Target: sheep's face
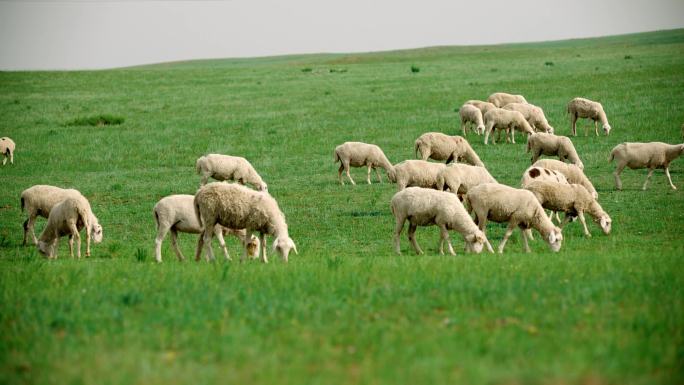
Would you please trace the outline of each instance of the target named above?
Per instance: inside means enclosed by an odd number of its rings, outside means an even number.
[[[262,183],[258,186],[257,187],[258,191],[266,192],[268,191],[267,186],[267,184],[266,183]]]
[[[478,232],[474,234],[467,235],[465,238],[466,244],[466,251],[471,251],[478,254],[482,251],[484,244],[486,240],[484,233],[478,230]]]
[[[612,222],[610,217],[606,214],[597,219],[597,223],[598,223],[602,230],[606,235],[610,234]]]
[[[279,253],[285,262],[287,262],[289,253],[292,249],[296,254],[298,254],[295,243],[292,239],[288,237],[283,238],[277,237],[273,244],[273,250]]]
[[[612,128],[611,127],[609,124],[606,124],[602,126],[603,129],[606,136],[608,136]]]
[[[560,250],[563,238],[560,227],[554,227],[554,228],[550,233],[547,238],[548,243],[550,247],[553,252],[557,252]]]
[[[396,172],[394,169],[390,169],[387,173],[388,180],[392,183],[396,183]]]
[[[51,248],[49,243],[39,240],[38,243],[38,249],[41,254],[45,256],[50,257],[51,255]]]
[[[245,246],[247,253],[247,254],[250,258],[255,259],[259,257],[260,247],[260,242],[259,240],[256,236],[252,234],[250,237],[249,241],[247,242]]]
[[[554,134],[555,130],[554,127],[553,127],[549,125],[546,132],[550,134]]]
[[[94,242],[98,243],[102,242],[103,238],[103,230],[101,225],[97,224],[96,224],[92,226],[91,231],[91,236]]]
[[[477,135],[481,135],[484,134],[485,128],[485,126],[483,125],[479,125],[478,127],[477,125],[476,131]]]

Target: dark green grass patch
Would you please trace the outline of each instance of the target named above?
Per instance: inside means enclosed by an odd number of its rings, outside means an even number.
[[[67,126],[92,126],[96,127],[114,125],[119,125],[124,123],[124,118],[122,117],[105,114],[103,115],[97,115],[77,118],[66,123]]]

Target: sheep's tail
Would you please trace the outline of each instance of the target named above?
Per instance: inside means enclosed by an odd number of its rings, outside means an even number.
[[[201,173],[201,167],[202,161],[204,158],[205,157],[201,157],[197,159],[196,164],[196,173],[199,174]]]
[[[157,229],[159,229],[159,218],[158,213],[156,209],[156,206],[154,210],[153,209],[155,221]]]
[[[197,199],[197,195],[196,194],[193,200],[193,206],[195,214],[199,224],[200,224],[200,227],[203,227],[203,224],[200,212],[199,204]]]
[[[334,160],[333,162],[335,163],[340,162],[340,158],[338,153],[337,150],[338,149],[335,149],[334,154]]]
[[[614,159],[615,153],[617,151],[617,147],[612,150],[608,159],[608,163],[612,163]]]
[[[529,153],[531,149],[531,136],[532,135],[528,136],[527,141],[526,149],[526,153]]]
[[[23,212],[25,208],[25,201],[23,195],[20,200],[20,205],[22,213]]]

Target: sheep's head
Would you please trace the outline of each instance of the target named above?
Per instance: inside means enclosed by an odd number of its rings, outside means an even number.
[[[260,182],[256,187],[258,191],[267,192],[267,184],[264,182]]]
[[[600,226],[602,230],[606,235],[610,234],[611,230],[612,221],[610,217],[607,213],[605,213],[599,217],[595,219],[595,222]]]
[[[91,226],[91,236],[94,242],[94,243],[98,243],[102,242],[103,238],[103,229],[101,225],[97,223]]]
[[[245,244],[245,248],[248,256],[252,259],[255,259],[259,257],[260,247],[260,243],[259,238],[252,234],[253,235],[250,235],[249,241]]]
[[[291,238],[287,237],[277,237],[273,244],[273,251],[277,251],[281,256],[285,262],[287,262],[289,253],[292,249],[296,254],[298,254],[296,246],[294,242]]]
[[[550,247],[553,252],[557,252],[560,250],[563,238],[561,230],[559,227],[554,226],[553,230],[548,234],[547,239],[546,239]]]
[[[485,130],[485,128],[484,124],[483,124],[476,126],[476,131],[477,135],[481,135],[484,134]]]
[[[553,126],[547,125],[546,130],[546,132],[550,134],[554,134],[555,130]]]
[[[466,242],[466,251],[471,251],[475,253],[479,253],[481,252],[486,241],[486,237],[482,231],[478,230],[478,231],[472,234],[467,235],[464,237]]]
[[[51,256],[51,245],[48,243],[41,240],[39,240],[37,246],[40,253],[46,256]]]
[[[392,166],[392,168],[387,170],[387,174],[388,180],[392,183],[396,183],[396,172],[394,168]]]
[[[611,130],[612,129],[610,125],[606,123],[602,127],[606,136],[608,136]]]
[[[579,169],[583,170],[584,168],[584,166],[582,162],[580,161],[582,160],[577,159],[577,162],[575,163],[578,167]]]

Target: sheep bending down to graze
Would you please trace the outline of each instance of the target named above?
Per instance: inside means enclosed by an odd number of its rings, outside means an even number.
[[[85,197],[80,195],[76,197],[69,197],[56,204],[50,212],[46,226],[40,236],[37,245],[40,252],[50,258],[56,258],[57,244],[60,237],[67,235],[69,236],[69,245],[71,258],[73,255],[73,243],[75,237],[77,245],[77,257],[81,258],[81,241],[79,231],[84,228],[86,229],[86,256],[90,256],[90,250],[91,230],[93,225],[90,221],[95,217],[92,212],[89,202]],[[101,230],[92,236],[95,243],[99,243],[102,239],[102,234]]]
[[[23,245],[26,245],[28,235],[30,232],[34,244],[38,244],[34,229],[35,221],[38,216],[48,218],[51,210],[55,205],[68,198],[76,198],[83,197],[79,191],[74,189],[63,189],[58,187],[47,185],[35,185],[26,189],[21,193],[20,204],[21,210],[26,210],[28,217],[23,224]],[[96,244],[102,240],[102,229],[97,218],[93,215],[89,220],[91,226],[90,231]]]
[[[210,176],[219,181],[230,180],[234,180],[243,185],[247,183],[251,184],[254,188],[260,191],[267,191],[267,185],[256,171],[249,161],[242,157],[232,156],[217,154],[208,154],[197,159],[196,164],[196,172],[202,176],[200,184],[200,187],[206,184]]]
[[[577,153],[572,142],[568,137],[562,136],[557,136],[553,134],[539,133],[534,133],[528,137],[527,144],[527,153],[531,152],[532,154],[531,162],[533,163],[537,161],[541,155],[558,156],[561,161],[567,160],[583,170],[584,166]]]
[[[400,247],[400,235],[403,229],[405,221],[409,219],[408,237],[417,255],[423,253],[415,238],[415,233],[417,226],[423,226],[438,225],[441,230],[439,246],[439,254],[444,254],[443,245],[446,240],[449,253],[455,255],[447,230],[454,230],[460,233],[465,241],[466,251],[472,251],[476,253],[480,253],[486,241],[485,235],[476,225],[468,214],[459,200],[455,195],[439,191],[417,187],[410,187],[396,193],[391,200],[391,210],[396,220],[393,242],[396,254],[401,254]]]
[[[8,137],[2,137],[0,140],[0,152],[3,156],[3,160],[2,165],[6,164],[8,157],[11,165],[13,163],[13,157],[15,150],[15,146],[16,146],[14,141]]]
[[[548,133],[554,133],[554,128],[550,126],[545,116],[543,111],[540,107],[526,103],[511,103],[504,106],[503,108],[508,110],[521,112],[532,128],[536,131],[542,131]]]
[[[498,183],[484,167],[468,165],[466,164],[455,163],[448,166],[441,171],[438,181],[437,190],[446,190],[447,188],[453,193],[462,196],[467,193],[469,189],[483,183]]]
[[[497,108],[495,105],[489,102],[482,101],[478,100],[469,100],[464,103],[464,105],[468,104],[473,105],[478,108],[481,112],[483,116],[490,110],[493,109]]]
[[[493,129],[497,129],[506,131],[507,137],[510,132],[512,142],[515,143],[514,129],[531,135],[534,131],[521,113],[517,111],[513,111],[497,108],[486,113],[484,117],[485,125],[485,134],[484,143],[488,145],[488,138]],[[495,145],[496,142],[492,136],[492,141]]]
[[[676,144],[674,145],[660,142],[640,143],[632,143],[626,142],[618,145],[613,148],[610,155],[609,162],[616,160],[617,166],[614,172],[616,187],[619,191],[623,187],[619,176],[625,167],[632,169],[648,168],[649,170],[646,180],[643,185],[642,189],[646,190],[650,178],[656,168],[664,168],[667,177],[672,190],[677,188],[672,182],[669,170],[669,163],[680,156],[684,150],[684,144]]]
[[[414,150],[417,157],[419,152],[422,160],[433,159],[439,161],[445,160],[448,163],[453,160],[470,164],[485,167],[477,154],[470,145],[466,139],[460,136],[450,136],[437,132],[428,132],[417,138],[415,142]]]
[[[491,94],[488,98],[487,101],[495,105],[496,107],[501,108],[506,105],[513,103],[527,103],[526,99],[521,95],[514,95],[501,92]]]
[[[208,184],[199,189],[194,198],[194,206],[195,214],[199,222],[203,227],[203,232],[199,238],[196,253],[196,260],[200,257],[203,245],[206,246],[207,260],[213,260],[214,256],[210,241],[216,224],[233,229],[246,229],[248,235],[258,231],[260,235],[260,242],[263,262],[268,264],[265,239],[265,235],[274,235],[273,250],[278,252],[286,263],[291,249],[297,254],[297,249],[293,240],[289,237],[287,222],[275,199],[266,192],[258,192],[237,184],[230,184],[217,182]]]
[[[595,125],[595,132],[596,136],[599,136],[597,122],[600,121],[602,125],[605,135],[609,135],[611,128],[610,124],[608,122],[607,117],[601,104],[578,96],[570,101],[567,107],[567,111],[571,116],[572,135],[576,137],[576,122],[578,118],[587,118],[593,120]],[[585,136],[588,136],[588,126],[585,130]]]
[[[368,166],[367,177],[367,183],[371,184],[370,176],[372,168],[374,169],[380,183],[382,183],[382,179],[377,169],[379,167],[384,168],[391,183],[395,180],[394,169],[392,165],[378,145],[359,142],[345,142],[334,149],[334,162],[340,162],[340,166],[338,170],[338,177],[340,184],[344,184],[342,176],[343,169],[353,185],[356,185],[349,172],[350,167],[361,167]]]
[[[394,166],[396,176],[397,190],[400,191],[410,186],[438,189],[441,173],[447,166],[446,164],[429,162],[422,160],[406,160]]]
[[[184,257],[177,244],[177,233],[181,232],[194,234],[198,234],[202,233],[202,228],[195,215],[193,201],[195,196],[191,195],[171,195],[161,199],[155,206],[153,210],[157,227],[157,236],[155,240],[155,258],[157,262],[162,262],[161,251],[161,245],[168,231],[171,233],[171,244],[179,260],[184,260]],[[241,242],[247,255],[253,258],[258,258],[260,243],[257,237],[251,234],[248,238],[246,231],[243,229],[236,230],[227,228],[217,224],[214,228],[214,232],[224,253],[226,259],[230,261],[230,258],[223,236],[230,234],[236,236]]]
[[[540,159],[533,164],[532,166],[540,167],[561,172],[566,178],[568,183],[580,184],[586,188],[595,199],[598,199],[598,194],[592,183],[578,166],[566,163],[553,159]]]
[[[463,131],[463,135],[466,136],[466,133],[468,125],[475,125],[475,132],[479,135],[483,134],[485,127],[483,121],[483,116],[481,110],[475,106],[470,104],[464,104],[459,110],[461,125]]]
[[[610,233],[611,229],[611,218],[602,208],[598,202],[591,195],[584,186],[577,184],[561,184],[556,182],[544,181],[539,180],[532,182],[525,187],[528,190],[532,191],[544,208],[556,211],[564,211],[566,215],[561,225],[561,229],[568,222],[571,217],[578,216],[583,226],[584,234],[588,237],[592,237],[588,230],[584,216],[585,211],[592,216],[594,220],[601,228],[606,235]]]

